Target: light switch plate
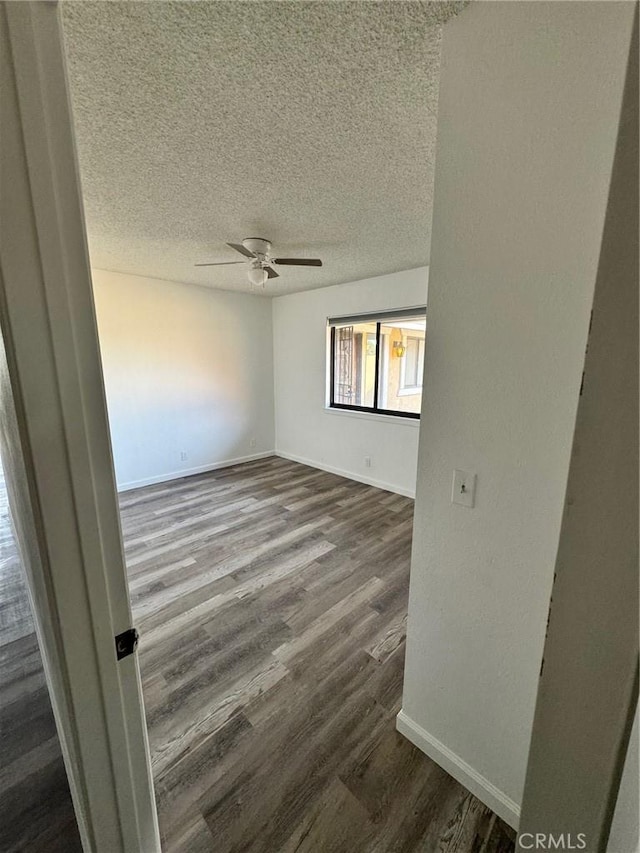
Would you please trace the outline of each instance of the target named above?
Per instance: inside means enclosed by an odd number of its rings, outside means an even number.
[[[476,475],[456,468],[453,473],[452,494],[451,498],[452,502],[473,509],[475,496],[476,479]]]

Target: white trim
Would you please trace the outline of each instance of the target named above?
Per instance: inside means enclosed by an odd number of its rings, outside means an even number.
[[[520,806],[481,774],[469,765],[464,760],[416,723],[401,709],[396,718],[396,727],[398,731],[491,809],[508,824],[517,831],[520,817]]]
[[[269,457],[276,455],[274,450],[271,450],[241,457],[230,459],[195,467],[184,469],[137,480],[123,483],[117,486],[119,492],[123,492],[147,486],[170,481],[223,468],[231,467],[236,465]]]
[[[415,499],[415,490],[409,490],[399,486],[367,477],[360,474],[331,466],[313,460],[276,450],[274,454],[279,457],[315,468],[349,479],[387,491]]]
[[[0,60],[3,76],[1,170],[0,318],[18,433],[8,448],[22,456],[26,487],[15,491],[28,511],[20,520],[30,536],[21,540],[25,560],[52,701],[83,844],[86,853],[158,853],[161,849],[137,656],[116,660],[114,636],[131,626],[131,611],[125,570],[87,248],[59,12],[56,3],[0,3]]]
[[[327,414],[374,421],[411,426],[415,428],[419,428],[420,422],[420,418],[413,418],[391,415],[382,414],[373,412],[370,413],[357,410],[341,409],[325,406],[323,411]]]

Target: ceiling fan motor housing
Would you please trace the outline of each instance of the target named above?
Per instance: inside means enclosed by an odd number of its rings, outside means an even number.
[[[271,249],[271,242],[262,238],[244,238],[242,244],[247,250],[252,252],[257,256],[262,258],[268,256]]]

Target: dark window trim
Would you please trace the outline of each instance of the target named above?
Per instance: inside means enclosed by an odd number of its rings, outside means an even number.
[[[379,392],[379,384],[381,364],[381,323],[379,320],[376,324],[376,353],[375,364],[374,387],[374,394],[373,396],[374,406],[378,406]]]
[[[407,412],[385,409],[378,406],[379,381],[381,362],[381,331],[382,321],[376,320],[376,358],[374,384],[374,403],[372,407],[335,403],[335,358],[336,324],[330,325],[330,383],[329,408],[340,410],[412,419],[420,419],[421,413]]]
[[[339,316],[328,317],[328,324],[331,326],[337,326],[352,325],[360,323],[373,322],[380,322],[387,325],[388,321],[414,318],[414,317],[426,315],[426,305],[419,305],[411,307],[393,310],[382,310],[375,312],[370,312]]]

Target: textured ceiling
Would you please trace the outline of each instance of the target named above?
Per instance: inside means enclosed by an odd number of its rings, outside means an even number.
[[[64,0],[62,11],[92,264],[100,268],[233,290],[251,291],[244,266],[195,269],[195,262],[237,260],[225,243],[257,235],[272,240],[276,255],[321,256],[323,269],[280,268],[280,278],[269,281],[265,293],[274,295],[330,285],[428,264],[441,24],[464,4],[394,0],[390,2],[301,2],[79,2]]]

